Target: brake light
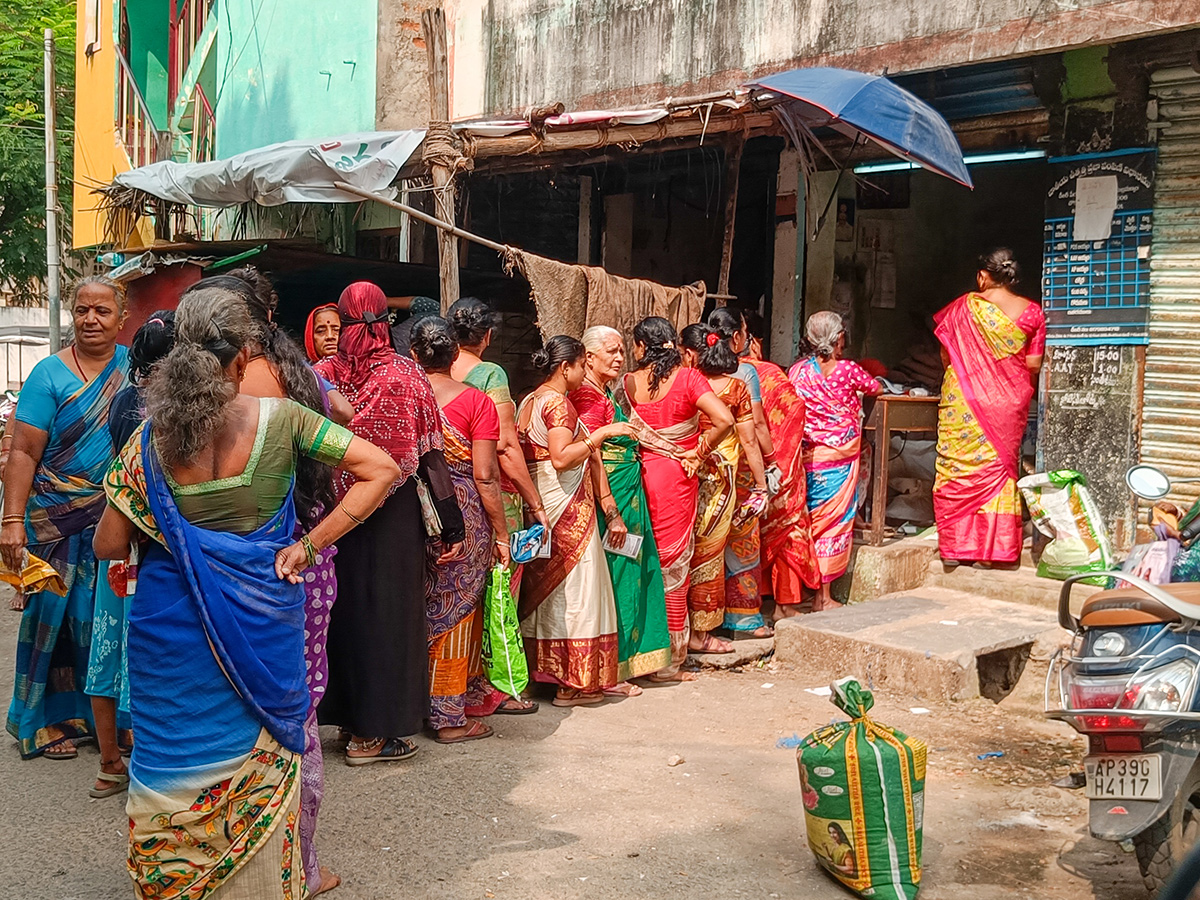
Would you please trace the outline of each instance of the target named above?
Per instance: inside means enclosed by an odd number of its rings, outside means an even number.
[[[1101,731],[1107,730],[1120,731],[1140,731],[1144,729],[1145,723],[1125,715],[1100,715],[1098,716],[1079,716],[1080,723],[1087,729]]]

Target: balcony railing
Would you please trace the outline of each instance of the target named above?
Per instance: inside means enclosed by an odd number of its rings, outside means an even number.
[[[212,8],[214,0],[172,0],[172,13],[170,29],[169,66],[169,103],[173,106],[181,88],[184,75],[187,70]]]
[[[198,84],[195,89],[192,125],[191,152],[191,162],[206,162],[215,158],[215,115],[207,96]]]
[[[160,143],[159,133],[154,125],[145,101],[127,62],[119,51],[116,56],[118,64],[115,124],[131,164],[135,168],[150,164],[158,158]]]

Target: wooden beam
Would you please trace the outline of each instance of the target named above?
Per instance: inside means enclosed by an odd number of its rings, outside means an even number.
[[[670,117],[659,122],[645,125],[617,125],[610,128],[588,128],[552,131],[544,135],[524,134],[505,137],[469,137],[469,143],[474,159],[528,155],[574,150],[592,150],[614,145],[635,145],[674,138],[707,136],[739,131],[769,131],[778,128],[773,114],[764,111],[744,114],[714,114],[707,120],[701,112],[680,118]]]
[[[333,186],[340,190],[384,205],[405,213],[415,219],[438,229],[439,233],[448,235],[451,239],[462,238],[501,253],[507,250],[505,246],[458,227],[451,223],[439,219],[411,206],[339,180]]]
[[[425,9],[422,13],[422,29],[427,51],[430,104],[430,127],[426,139],[426,152],[430,151],[431,139],[436,142],[440,131],[444,143],[453,141],[449,126],[450,117],[448,57],[446,24],[443,9]],[[443,314],[459,297],[459,279],[458,250],[453,231],[439,228],[437,234],[438,239],[441,306]],[[455,219],[455,196],[454,173],[447,160],[448,153],[430,153],[428,161],[434,188],[436,218],[453,226]]]
[[[745,141],[744,133],[732,137],[726,145],[725,188],[726,203],[725,208],[724,232],[717,293],[723,295],[728,295],[737,205],[740,168]],[[725,300],[718,300],[718,306],[725,306]]]

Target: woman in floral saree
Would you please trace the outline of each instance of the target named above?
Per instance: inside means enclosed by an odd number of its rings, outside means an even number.
[[[239,294],[201,283],[184,294],[176,315],[176,344],[146,384],[148,423],[135,433],[110,470],[105,485],[109,503],[95,534],[94,549],[99,558],[123,559],[138,529],[153,539],[139,567],[139,589],[132,600],[128,629],[130,695],[136,741],[130,765],[130,872],[139,898],[201,898],[219,889],[222,900],[303,898],[307,887],[298,849],[300,766],[311,699],[305,685],[303,570],[315,561],[316,554],[373,512],[400,471],[384,452],[294,401],[238,394],[255,328]],[[294,470],[301,456],[344,467],[357,481],[337,506],[295,542]]]
[[[861,395],[878,396],[884,388],[857,363],[841,358],[845,345],[845,329],[840,315],[822,310],[809,318],[804,332],[814,354],[797,361],[787,374],[806,404],[805,435],[803,454],[807,497],[820,581],[812,609],[818,611],[835,606],[829,586],[847,570],[851,555],[854,517],[857,510],[862,409]]]
[[[1021,444],[1045,347],[1045,319],[1039,305],[1013,292],[1019,280],[1019,268],[1010,250],[1003,247],[981,256],[977,276],[978,291],[961,296],[935,316],[935,333],[941,343],[946,367],[940,401],[934,505],[941,558],[950,566],[961,562],[1010,565],[1019,563],[1022,541],[1020,504],[1016,485]]]

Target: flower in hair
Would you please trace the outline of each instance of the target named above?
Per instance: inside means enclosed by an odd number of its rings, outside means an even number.
[[[667,341],[660,346],[664,349],[673,349],[675,345],[672,341]]]
[[[715,332],[711,332],[705,337],[705,342],[708,347],[713,347],[719,342],[719,335]]]

